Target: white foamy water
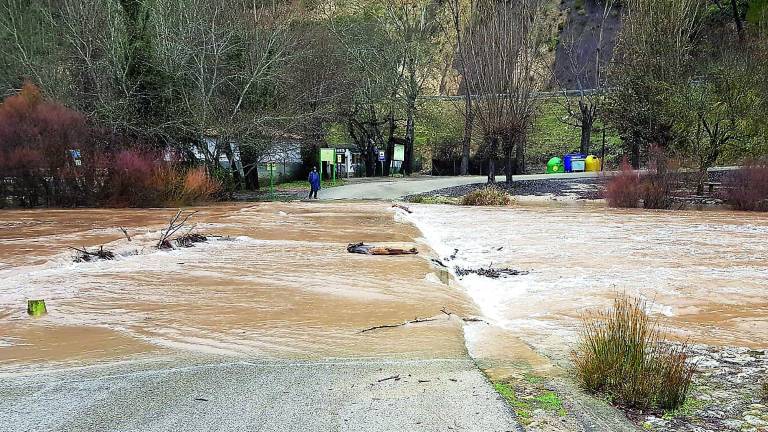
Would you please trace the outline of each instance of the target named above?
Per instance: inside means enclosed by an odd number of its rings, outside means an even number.
[[[463,294],[446,287],[430,273],[429,263],[420,256],[378,257],[348,254],[347,242],[364,241],[386,246],[413,248],[417,231],[412,225],[395,221],[387,204],[292,203],[239,206],[225,205],[202,208],[195,217],[195,229],[210,239],[193,247],[159,251],[154,247],[174,210],[92,210],[0,212],[0,261],[9,264],[0,269],[0,369],[5,363],[21,367],[30,362],[96,359],[154,352],[171,353],[289,357],[402,356],[408,357],[459,356],[465,353],[460,328],[449,320],[408,329],[407,334],[392,332],[361,333],[361,329],[423,317],[441,316],[442,306],[461,315],[475,311]],[[101,245],[117,254],[115,260],[74,263],[68,246],[95,248]],[[26,314],[27,299],[44,298],[49,313],[37,319]],[[125,227],[133,239],[129,242],[118,228]]]
[[[414,205],[411,219],[423,233],[424,239],[451,268],[506,267],[529,271],[527,275],[505,277],[495,280],[475,275],[459,278],[459,282],[491,322],[506,329],[527,333],[547,334],[555,331],[570,338],[577,328],[579,315],[586,310],[607,306],[619,291],[652,301],[651,312],[664,318],[684,336],[708,342],[731,344],[768,345],[768,219],[765,215],[729,212],[667,212],[615,210],[611,209],[527,207],[513,208],[478,208],[426,205]]]

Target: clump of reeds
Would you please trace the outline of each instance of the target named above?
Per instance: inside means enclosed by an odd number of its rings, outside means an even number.
[[[464,196],[461,201],[461,205],[470,206],[506,206],[512,204],[512,197],[503,190],[497,186],[493,185],[488,185],[469,193]]]
[[[654,408],[675,409],[684,403],[696,367],[688,363],[685,345],[671,345],[659,329],[657,322],[651,320],[646,312],[647,305],[645,301],[620,295],[614,302],[613,307],[605,311],[594,312],[583,316],[583,329],[579,346],[573,354],[578,379],[581,385],[590,392],[607,394],[617,403],[628,407],[642,409]]]

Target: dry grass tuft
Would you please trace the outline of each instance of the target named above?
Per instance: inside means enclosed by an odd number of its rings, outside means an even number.
[[[583,387],[590,392],[607,394],[616,402],[628,407],[642,409],[652,408],[675,409],[683,404],[696,368],[687,362],[686,346],[669,344],[659,330],[658,323],[651,321],[646,312],[647,302],[621,295],[610,310],[591,313],[583,317],[583,329],[579,346],[573,354],[578,379]]]
[[[470,206],[506,206],[512,204],[512,197],[500,188],[494,185],[488,185],[471,192],[464,196],[461,201],[461,205]]]

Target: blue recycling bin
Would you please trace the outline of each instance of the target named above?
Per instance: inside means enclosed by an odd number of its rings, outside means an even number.
[[[565,172],[574,172],[574,167],[578,171],[585,171],[584,162],[586,155],[579,153],[572,153],[570,154],[566,154],[563,159],[564,163]],[[576,166],[574,166],[574,162],[576,162]]]

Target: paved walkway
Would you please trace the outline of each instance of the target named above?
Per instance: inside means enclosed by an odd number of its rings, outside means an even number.
[[[441,431],[500,432],[521,430],[512,411],[469,359],[404,361],[405,360],[315,361],[229,361],[187,364],[174,362],[159,367],[158,362],[116,364],[0,378],[0,426],[1,430],[32,431],[186,431],[259,431],[272,432],[307,431],[349,431],[362,432]]]
[[[404,196],[428,192],[439,189],[470,184],[485,183],[487,179],[485,176],[464,176],[440,177],[422,176],[424,177],[400,178],[382,178],[378,180],[371,180],[356,182],[347,185],[321,190],[318,197],[325,200],[356,199],[394,200]],[[566,174],[542,174],[514,176],[512,180],[526,180],[588,178],[598,177],[602,173],[570,173]],[[497,176],[497,182],[506,181],[506,176]]]

